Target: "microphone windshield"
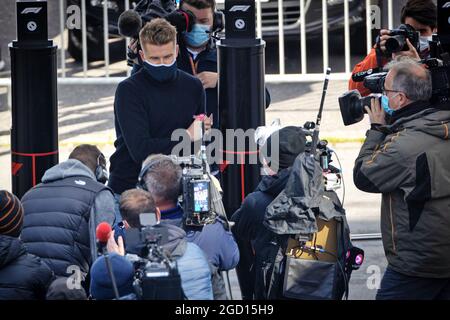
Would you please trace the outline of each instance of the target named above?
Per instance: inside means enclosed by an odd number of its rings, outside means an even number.
[[[103,222],[99,224],[96,229],[96,236],[97,240],[101,243],[107,243],[112,231],[111,225],[110,224],[106,222]]]
[[[140,16],[136,11],[132,10],[126,10],[119,16],[118,23],[119,32],[122,36],[129,37],[137,37],[142,26],[142,20]]]

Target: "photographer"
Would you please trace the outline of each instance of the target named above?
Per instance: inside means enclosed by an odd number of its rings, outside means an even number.
[[[402,59],[388,64],[389,72],[385,80],[383,96],[380,103],[378,99],[372,99],[371,107],[366,107],[371,123],[366,140],[355,163],[354,174],[354,182],[358,189],[366,192],[382,194],[381,215],[381,229],[385,253],[388,261],[388,266],[377,295],[377,299],[450,299],[450,217],[448,213],[450,202],[450,190],[447,185],[450,180],[450,169],[448,162],[450,155],[449,127],[450,119],[450,111],[442,110],[428,102],[432,93],[432,84],[430,72],[411,59]],[[386,123],[386,113],[390,114],[390,122]]]
[[[180,142],[171,140],[172,133],[178,129],[185,129],[191,140],[195,139],[194,132],[199,121],[192,118],[205,112],[205,93],[200,81],[177,68],[176,59],[178,52],[175,28],[165,20],[157,18],[146,24],[140,31],[141,57],[145,61],[141,70],[119,84],[116,92],[114,105],[115,119],[115,126],[117,138],[115,142],[116,151],[111,158],[111,162],[109,186],[113,189],[117,203],[121,192],[135,187],[142,162],[149,154],[159,153],[170,154],[173,147]],[[207,117],[204,121],[206,131],[211,128],[211,119]]]
[[[191,300],[208,300],[213,298],[211,279],[211,271],[203,251],[196,245],[187,241],[185,231],[174,225],[162,221],[161,224],[168,228],[168,236],[167,243],[161,243],[162,248],[168,252],[172,258],[176,260],[183,290],[186,297]],[[126,244],[126,230],[132,228],[141,228],[139,217],[140,213],[156,213],[159,217],[159,210],[155,205],[155,201],[149,192],[138,189],[132,189],[123,193],[120,200],[120,209],[123,220],[123,229],[115,228],[108,243],[108,251],[124,255],[125,251],[122,240],[119,238],[115,241],[115,233],[119,231]]]
[[[367,96],[372,92],[363,86],[363,82],[355,82],[353,78],[356,74],[373,69],[382,69],[390,60],[399,56],[406,56],[418,60],[428,58],[430,51],[430,47],[429,43],[432,39],[432,35],[436,32],[437,22],[437,9],[432,0],[409,0],[402,10],[401,17],[401,23],[410,26],[416,31],[420,33],[419,41],[420,47],[418,51],[407,37],[405,42],[409,50],[396,52],[391,54],[386,47],[386,43],[391,37],[391,30],[382,29],[374,47],[366,58],[355,66],[352,72],[352,77],[349,81],[349,90],[357,89],[363,96]]]

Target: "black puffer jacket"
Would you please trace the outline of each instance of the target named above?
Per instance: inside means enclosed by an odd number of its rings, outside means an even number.
[[[53,273],[38,257],[28,254],[21,240],[12,237],[0,235],[0,300],[26,300],[45,299],[46,292],[53,278]]]

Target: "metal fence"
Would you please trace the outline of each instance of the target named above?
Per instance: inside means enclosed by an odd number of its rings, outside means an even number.
[[[86,0],[80,0],[81,8],[82,69],[82,76],[73,77],[67,77],[65,41],[66,11],[66,0],[59,0],[60,43],[63,47],[60,51],[60,76],[57,83],[64,84],[113,84],[122,81],[125,77],[110,76],[110,64],[108,6],[108,1],[102,1],[103,11],[103,19],[104,77],[88,77],[88,51],[86,13]],[[312,0],[298,0],[299,12],[298,20],[300,41],[299,52],[299,58],[300,73],[286,73],[285,58],[285,1],[278,0],[277,4],[278,14],[278,30],[279,72],[275,74],[266,74],[266,81],[278,83],[283,82],[306,82],[323,81],[323,73],[310,73],[308,69],[306,14]],[[344,18],[344,55],[345,71],[338,73],[332,73],[331,80],[348,80],[352,71],[351,58],[351,45],[353,40],[361,41],[361,39],[351,39],[350,30],[349,4],[353,0],[314,0],[322,2],[322,38],[323,70],[328,69],[330,62],[329,51],[328,6],[331,1],[343,4],[342,14]],[[366,36],[367,52],[371,51],[372,43],[372,31],[381,13],[381,8],[372,4],[371,0],[363,0],[365,4]],[[256,0],[256,24],[258,37],[263,38],[263,5],[269,0]],[[387,7],[388,27],[393,28],[393,0],[385,0]],[[10,87],[10,79],[0,79],[0,86]],[[125,10],[130,9],[130,0],[123,0]],[[124,51],[130,40],[126,39]],[[125,73],[130,74],[130,70],[128,67]]]

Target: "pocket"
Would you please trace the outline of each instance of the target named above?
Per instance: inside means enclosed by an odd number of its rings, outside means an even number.
[[[286,298],[297,299],[315,299],[327,300],[334,299],[334,286],[336,279],[336,263],[324,262],[325,261],[297,259],[288,257],[286,264],[286,268],[283,287],[283,294]]]

